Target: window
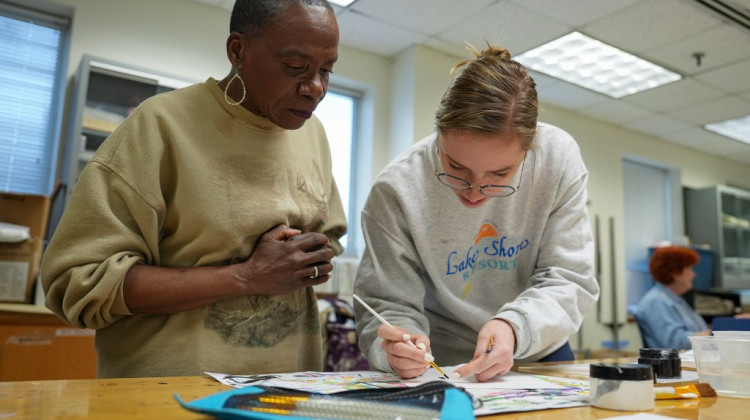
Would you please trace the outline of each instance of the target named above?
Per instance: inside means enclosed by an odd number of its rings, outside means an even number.
[[[348,224],[348,234],[340,239],[348,254],[356,251],[354,238],[356,229],[350,216],[354,211],[353,195],[354,178],[357,174],[353,170],[353,158],[355,150],[355,123],[356,125],[358,94],[341,90],[330,89],[325,98],[318,106],[315,113],[325,128],[331,149],[333,174],[340,194]]]
[[[0,73],[0,191],[31,194],[49,195],[53,188],[56,176],[57,151],[59,142],[64,88],[64,74],[66,69],[69,16],[57,14],[59,6],[55,6],[55,13],[19,7],[4,3],[0,7]]]

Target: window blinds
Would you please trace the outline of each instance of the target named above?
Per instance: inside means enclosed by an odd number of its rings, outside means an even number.
[[[63,38],[68,22],[53,16],[47,17],[37,12],[25,12],[0,6],[0,79],[0,191],[33,194],[49,194],[53,187],[59,129],[61,83]]]

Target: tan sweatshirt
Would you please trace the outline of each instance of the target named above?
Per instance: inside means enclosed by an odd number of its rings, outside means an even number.
[[[72,326],[95,328],[100,377],[123,377],[199,375],[206,371],[242,374],[319,370],[323,367],[316,298],[311,287],[281,296],[242,296],[192,310],[168,315],[133,315],[125,304],[122,291],[125,275],[132,266],[141,263],[166,267],[189,267],[232,264],[248,258],[260,236],[278,224],[327,234],[336,253],[342,252],[338,240],[346,231],[345,215],[331,171],[330,149],[321,123],[314,117],[298,130],[283,129],[241,107],[228,106],[215,80],[209,79],[204,83],[152,97],[140,105],[107,139],[80,176],[61,221],[43,257],[42,276],[47,306]]]

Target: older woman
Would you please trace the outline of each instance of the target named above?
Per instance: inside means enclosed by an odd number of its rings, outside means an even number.
[[[709,335],[710,331],[702,317],[691,308],[681,296],[692,289],[692,282],[696,275],[693,268],[699,262],[700,258],[697,252],[689,248],[677,246],[656,248],[649,262],[649,269],[655,283],[640,301],[634,313],[646,347],[659,348],[691,349],[691,344],[687,336],[694,335]]]
[[[361,216],[366,247],[356,279],[355,292],[395,327],[385,326],[356,304],[360,345],[374,368],[394,372],[407,379],[424,373],[432,356],[439,365],[467,364],[454,371],[454,376],[474,375],[481,381],[509,371],[515,361],[531,361],[573,359],[567,338],[578,330],[586,312],[600,292],[593,276],[593,241],[586,206],[587,171],[574,138],[557,127],[537,122],[538,108],[535,83],[523,66],[511,59],[507,50],[490,46],[457,67],[458,72],[443,97],[436,115],[436,133],[421,141],[390,163],[376,180]]]
[[[47,306],[70,325],[96,329],[99,377],[127,377],[197,375],[209,371],[245,374],[322,369],[321,342],[316,299],[312,286],[329,280],[334,253],[343,250],[338,240],[346,230],[343,209],[331,171],[330,149],[322,126],[312,113],[326,94],[329,75],[338,56],[338,27],[334,12],[325,0],[236,0],[225,46],[231,70],[223,80],[209,78],[203,83],[155,96],[141,104],[107,139],[81,175],[60,224],[45,253],[42,274]]]

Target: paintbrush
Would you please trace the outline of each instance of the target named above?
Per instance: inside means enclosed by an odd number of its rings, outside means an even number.
[[[654,387],[655,398],[658,400],[663,399],[693,399],[703,397],[716,397],[717,395],[714,389],[707,383],[698,383],[696,384],[692,384],[681,386],[672,387],[668,386]]]
[[[383,324],[392,327],[394,326],[390,323],[373,309],[355,294],[352,296],[361,304],[374,316]],[[449,379],[449,378],[436,363],[432,362],[428,362],[431,366],[437,370],[445,379]],[[419,348],[410,340],[403,340],[414,348]]]

